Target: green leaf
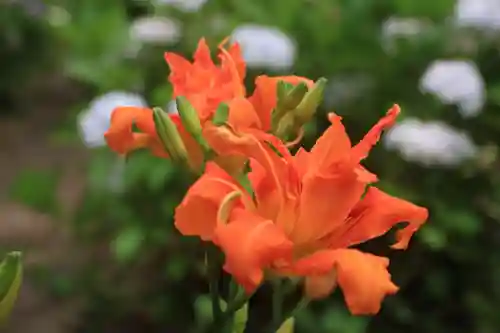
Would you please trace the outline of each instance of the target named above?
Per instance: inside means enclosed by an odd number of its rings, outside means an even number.
[[[210,297],[206,295],[201,295],[195,300],[194,307],[197,324],[202,325],[206,325],[211,322],[212,322],[213,318],[211,303]]]
[[[294,323],[295,321],[293,317],[289,318],[288,318],[276,332],[277,333],[293,333],[294,331]]]
[[[153,165],[152,165],[149,171],[148,177],[148,181],[149,189],[154,192],[163,190],[169,179],[173,177],[175,173],[175,168],[169,161],[165,161],[168,163],[162,163],[158,161]]]
[[[173,281],[180,281],[185,278],[188,272],[189,267],[189,263],[186,258],[182,257],[176,257],[174,256],[168,260],[165,270],[167,277]]]
[[[164,84],[154,89],[150,95],[151,103],[151,105],[166,105],[171,101],[172,95],[172,88],[169,84]]]
[[[242,307],[234,314],[232,330],[232,333],[244,333],[245,328],[247,320],[248,320],[248,303],[247,303]],[[227,304],[224,300],[220,299],[221,306],[221,308],[224,312],[227,308]]]
[[[6,323],[5,322],[10,313],[17,298],[18,292],[20,288],[22,276],[21,252],[10,252],[0,265],[0,324]]]
[[[58,183],[58,177],[56,173],[47,171],[33,170],[22,170],[16,177],[10,189],[10,197],[15,200],[20,202],[34,209],[44,213],[55,213],[57,206],[56,191]]]
[[[130,227],[125,229],[117,236],[112,244],[112,249],[117,260],[124,262],[129,260],[133,258],[138,252],[142,244],[144,237],[143,233],[141,229],[137,227]]]
[[[447,234],[442,230],[430,224],[421,229],[417,234],[417,238],[418,238],[432,249],[437,251],[445,248],[448,243]]]
[[[218,107],[216,111],[212,121],[215,126],[220,126],[226,123],[228,119],[229,115],[229,107],[226,103],[221,103]]]
[[[235,313],[233,327],[233,333],[243,333],[245,329],[246,323],[248,319],[248,304],[247,302],[244,306]]]
[[[500,105],[500,84],[494,84],[493,86],[489,88],[487,92],[488,100],[492,102],[492,103],[496,105]]]

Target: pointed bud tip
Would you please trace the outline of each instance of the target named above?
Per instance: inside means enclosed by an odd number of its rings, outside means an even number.
[[[186,97],[182,96],[177,96],[176,100],[178,112],[182,123],[184,127],[191,135],[195,137],[201,135],[202,129],[200,119],[197,111]]]
[[[153,110],[153,118],[155,125],[155,129],[159,139],[163,147],[173,161],[185,163],[188,159],[188,155],[183,141],[179,133],[176,125],[168,114],[158,107],[154,107]]]

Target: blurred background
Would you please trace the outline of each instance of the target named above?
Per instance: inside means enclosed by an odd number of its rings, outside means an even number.
[[[2,0],[0,6],[0,250],[23,250],[25,254],[25,281],[7,333],[127,333],[150,332],[195,333],[208,317],[202,262],[193,240],[180,238],[172,226],[172,213],[189,183],[168,162],[137,152],[127,164],[105,148],[102,135],[109,124],[110,111],[118,105],[150,105],[176,112],[167,78],[168,68],[162,56],[166,50],[190,57],[202,35],[214,48],[226,35],[241,43],[249,69],[247,81],[250,89],[257,74],[296,74],[315,79],[323,76],[330,79],[322,110],[306,132],[306,147],[326,128],[325,111],[334,111],[343,116],[350,136],[357,141],[393,103],[399,103],[404,111],[397,125],[387,132],[365,164],[380,177],[382,189],[430,208],[431,218],[404,254],[388,251],[389,237],[365,246],[376,253],[390,256],[392,276],[402,291],[385,301],[381,313],[374,317],[351,317],[344,308],[340,292],[300,313],[297,322],[298,333],[442,333],[496,333],[500,330],[500,162],[497,151],[500,138],[500,6],[499,0],[251,0],[106,0]],[[250,319],[258,323],[261,300],[257,297]]]

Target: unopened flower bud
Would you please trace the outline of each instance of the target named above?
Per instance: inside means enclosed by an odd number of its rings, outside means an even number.
[[[204,138],[202,132],[202,128],[200,120],[197,112],[188,99],[182,96],[178,96],[176,100],[177,107],[180,118],[183,125],[187,132],[193,137],[203,150],[206,154],[211,150],[208,144]]]
[[[325,78],[321,78],[315,82],[314,86],[307,92],[302,100],[299,104],[294,111],[295,116],[297,121],[302,125],[306,123],[313,117],[322,101],[324,91],[327,81]]]
[[[283,81],[279,81],[277,85],[277,105],[273,112],[272,117],[272,127],[276,132],[282,118],[289,112],[295,109],[300,103],[306,94],[308,90],[308,86],[305,82],[301,82],[294,86],[293,84]]]
[[[287,141],[291,138],[296,134],[296,121],[295,117],[292,112],[284,115],[278,123],[274,133],[277,137],[282,139],[283,140]]]
[[[188,163],[188,155],[183,141],[178,131],[176,126],[168,114],[159,108],[153,108],[153,117],[155,125],[156,132],[162,144],[172,160],[176,162],[184,163]]]
[[[287,110],[291,110],[296,108],[301,102],[308,91],[308,85],[304,82],[300,82],[287,91],[286,95],[280,100],[278,100],[278,105],[283,108]]]

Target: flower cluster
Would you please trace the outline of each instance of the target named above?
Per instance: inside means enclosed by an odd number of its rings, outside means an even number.
[[[114,110],[105,138],[110,148],[120,154],[126,154],[135,149],[148,147],[154,155],[188,165],[191,170],[199,176],[175,211],[175,226],[182,235],[197,237],[218,247],[226,255],[223,268],[250,295],[267,279],[299,278],[303,282],[305,295],[310,299],[326,297],[338,286],[342,289],[347,306],[353,314],[373,314],[378,312],[383,298],[398,291],[388,271],[389,259],[360,251],[352,247],[384,234],[401,221],[408,223],[397,231],[394,249],[405,249],[415,231],[426,221],[428,214],[426,209],[390,195],[373,186],[378,177],[360,165],[381,136],[382,131],[394,123],[401,109],[395,104],[358,144],[352,144],[339,117],[331,112],[328,116],[330,125],[309,152],[300,147],[294,155],[288,149],[300,142],[303,125],[311,119],[321,101],[325,82],[324,78],[315,81],[299,76],[270,77],[265,75],[257,77],[253,93],[247,93],[244,83],[246,70],[239,45],[222,43],[218,49],[219,65],[213,62],[207,43],[202,38],[191,62],[177,54],[166,53],[165,58],[171,70],[170,79],[179,114],[169,114],[161,110],[141,107],[120,107]]]

